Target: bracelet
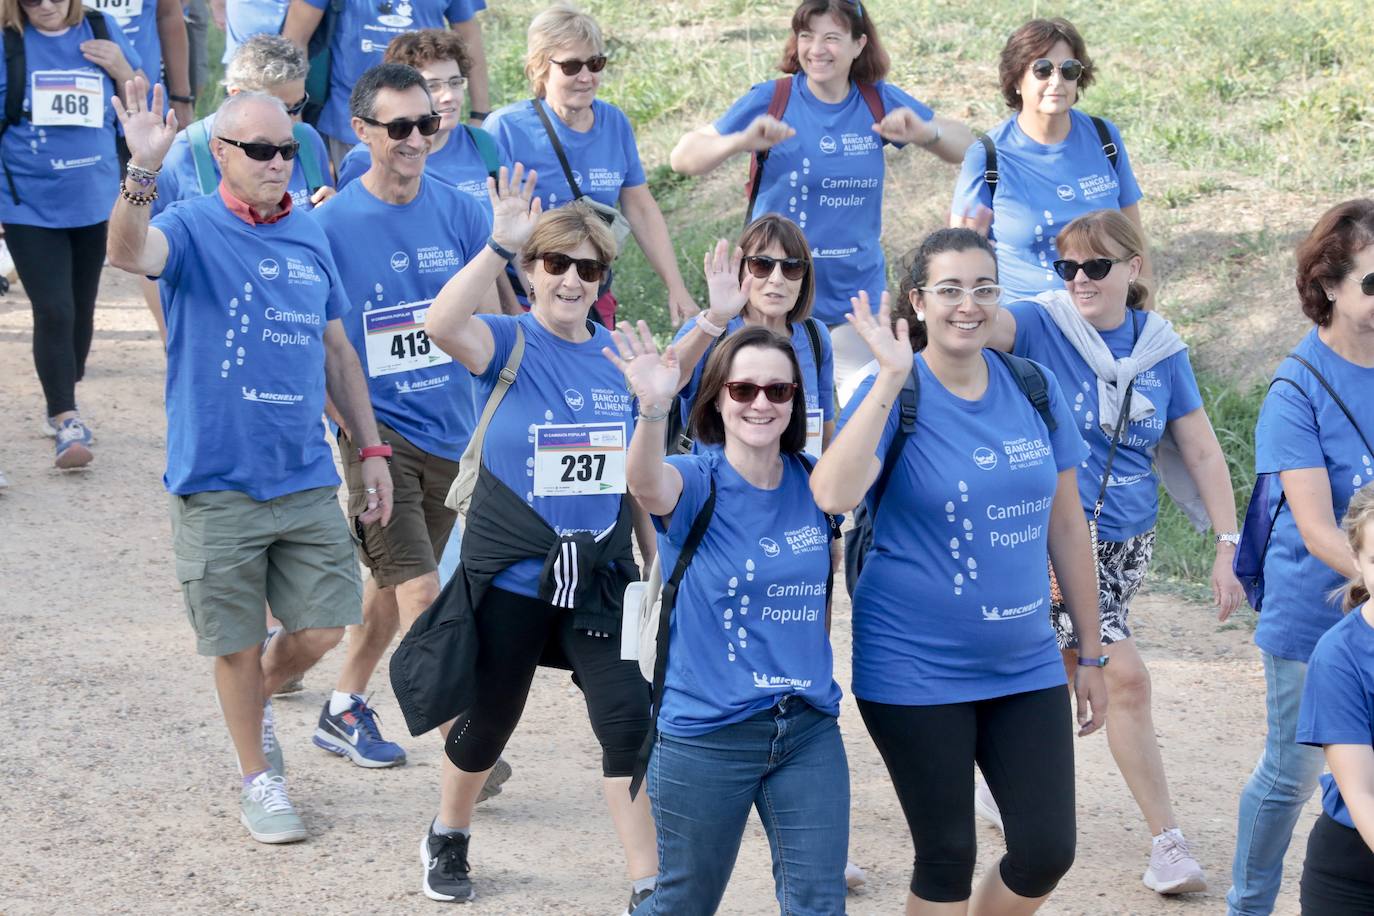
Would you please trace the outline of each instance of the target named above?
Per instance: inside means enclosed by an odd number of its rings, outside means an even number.
[[[167,97],[169,101],[173,102],[190,104],[194,104],[196,100],[195,96],[193,95],[182,96],[169,93]]]
[[[125,184],[122,180],[120,183],[120,194],[123,199],[133,206],[146,206],[150,204],[158,198],[158,193],[156,188],[148,192],[130,192]]]
[[[928,148],[939,142],[942,136],[942,131],[939,124],[934,124],[935,132],[934,136],[928,140],[920,143],[918,145],[924,148]]]
[[[160,172],[160,168],[150,170],[134,164],[131,161],[126,167],[126,171],[128,178],[141,186],[147,187],[158,179]]]
[[[1218,546],[1224,542],[1233,546],[1238,546],[1240,541],[1240,534],[1237,532],[1224,532],[1215,534],[1215,542]]]
[[[721,337],[725,332],[725,327],[719,326],[708,320],[705,316],[706,312],[696,317],[696,326],[709,336],[716,338]]]
[[[639,420],[645,422],[660,422],[665,420],[669,417],[671,408],[665,408],[662,413],[656,414],[646,414],[641,411],[638,415]]]
[[[490,111],[484,111],[470,110],[469,115],[469,120],[485,120],[490,115]]]
[[[495,241],[494,237],[488,237],[486,244],[488,248],[508,262],[511,262],[516,256],[516,252],[509,250],[505,248]]]
[[[361,447],[358,451],[358,457],[360,461],[378,457],[390,460],[393,454],[392,448],[389,443],[384,443],[377,445]]]

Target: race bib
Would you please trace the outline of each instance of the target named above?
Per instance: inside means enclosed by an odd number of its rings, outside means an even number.
[[[129,20],[141,16],[144,8],[144,0],[83,0],[83,4],[86,8],[101,11],[122,20]]]
[[[364,313],[365,348],[370,377],[417,370],[453,362],[452,358],[433,344],[423,328],[426,314],[432,299],[376,309]]]
[[[804,452],[819,461],[822,453],[822,447],[824,420],[824,415],[822,409],[808,409],[806,416],[807,423],[806,430],[806,436]]]
[[[31,77],[31,123],[36,126],[75,126],[97,128],[104,127],[104,77],[85,71],[35,71]]]
[[[568,496],[625,493],[626,432],[624,422],[582,424],[556,424],[535,426],[534,485],[534,496]]]

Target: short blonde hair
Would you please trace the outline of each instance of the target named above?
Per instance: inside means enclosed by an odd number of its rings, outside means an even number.
[[[22,34],[24,27],[29,24],[27,17],[21,12],[19,0],[0,0],[0,27],[17,31]],[[85,8],[80,0],[67,0],[69,5],[64,25],[70,27],[76,26],[81,23],[85,15]]]
[[[565,206],[543,213],[523,249],[522,265],[528,272],[545,253],[567,253],[575,249],[585,241],[591,243],[599,259],[608,265],[612,263],[618,253],[615,237],[599,213],[586,204],[576,201]]]
[[[535,16],[528,29],[525,72],[536,98],[544,98],[551,58],[557,50],[578,43],[585,43],[593,47],[595,54],[603,54],[605,49],[603,34],[595,19],[568,3],[560,2]]]
[[[1104,209],[1087,213],[1069,222],[1056,237],[1055,244],[1058,252],[1074,249],[1099,256],[1129,260],[1135,257],[1144,257],[1145,243],[1144,236],[1132,221],[1118,210]],[[1129,287],[1126,304],[1131,308],[1144,309],[1150,297],[1150,288],[1138,277]]]

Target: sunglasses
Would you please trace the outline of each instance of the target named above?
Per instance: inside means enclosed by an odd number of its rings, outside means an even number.
[[[1081,262],[1065,259],[1061,259],[1053,261],[1053,267],[1057,275],[1065,281],[1072,281],[1081,269],[1088,279],[1096,281],[1104,278],[1111,270],[1113,265],[1120,263],[1122,259],[1114,259],[1102,257]]]
[[[763,255],[750,255],[743,260],[750,274],[757,279],[764,280],[769,278],[773,273],[776,266],[780,266],[784,279],[794,281],[803,277],[806,273],[807,265],[804,259],[796,257],[776,258]]]
[[[20,0],[21,6],[28,8],[37,8],[43,5],[45,0]],[[63,6],[67,0],[46,0],[46,1],[55,8]]]
[[[283,160],[289,162],[295,158],[299,150],[300,145],[297,141],[292,140],[280,145],[260,142],[246,142],[220,137],[221,141],[241,149],[249,159],[262,162],[270,162],[276,155],[280,154]]]
[[[1065,82],[1077,82],[1084,73],[1084,65],[1076,59],[1070,58],[1063,61],[1057,68]],[[1042,81],[1049,80],[1056,68],[1055,64],[1047,58],[1041,58],[1032,62],[1029,69],[1032,75]]]
[[[411,134],[413,130],[417,128],[422,136],[430,136],[438,132],[441,122],[441,116],[435,112],[416,119],[399,119],[384,123],[374,119],[360,116],[360,120],[369,125],[385,128],[390,139],[397,141],[407,139]]]
[[[975,304],[989,306],[999,304],[1002,294],[1002,287],[994,284],[982,285],[969,289],[954,284],[947,284],[933,287],[918,287],[922,292],[931,296],[939,303],[946,306],[956,306],[962,303],[966,296],[970,297]]]
[[[301,99],[294,103],[286,107],[287,113],[292,116],[300,115],[311,99],[308,92],[303,95]]]
[[[732,400],[743,403],[752,403],[757,397],[758,393],[762,391],[769,402],[776,404],[783,404],[792,400],[798,387],[797,383],[773,383],[765,385],[759,385],[751,382],[736,381],[724,383],[724,386]]]
[[[565,76],[572,77],[578,75],[584,66],[592,73],[599,73],[605,68],[608,58],[604,55],[597,55],[585,60],[570,60],[562,61],[550,59],[550,63],[559,66]]]
[[[608,265],[598,260],[573,258],[560,253],[550,253],[537,256],[541,261],[546,272],[553,276],[563,276],[570,268],[575,265],[578,277],[584,282],[591,283],[600,283],[606,272]]]
[[[1374,272],[1370,272],[1358,281],[1360,286],[1361,292],[1366,296],[1374,297]]]

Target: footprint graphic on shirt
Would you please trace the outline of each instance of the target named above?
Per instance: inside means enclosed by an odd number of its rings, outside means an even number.
[[[1356,473],[1353,477],[1352,481],[1353,485],[1356,489],[1360,488],[1364,482],[1374,478],[1374,466],[1369,455],[1362,455],[1362,473]]]
[[[955,568],[952,578],[953,593],[957,596],[962,595],[963,587],[969,579],[977,579],[976,572],[977,564],[972,556],[965,556],[964,552],[971,549],[971,543],[974,539],[972,518],[961,517],[960,513],[969,500],[968,486],[966,481],[960,480],[957,484],[959,495],[959,503],[949,499],[944,506],[946,520],[954,529],[947,543],[950,556]],[[968,575],[966,580],[965,569]]]
[[[743,618],[748,615],[750,600],[749,595],[739,595],[740,580],[737,575],[728,578],[726,593],[729,598],[739,597],[738,608],[731,606],[722,610],[721,619],[726,638],[727,661],[734,662],[738,654],[747,648],[749,635]],[[746,558],[745,567],[745,581],[754,581],[756,565],[752,558]]]

